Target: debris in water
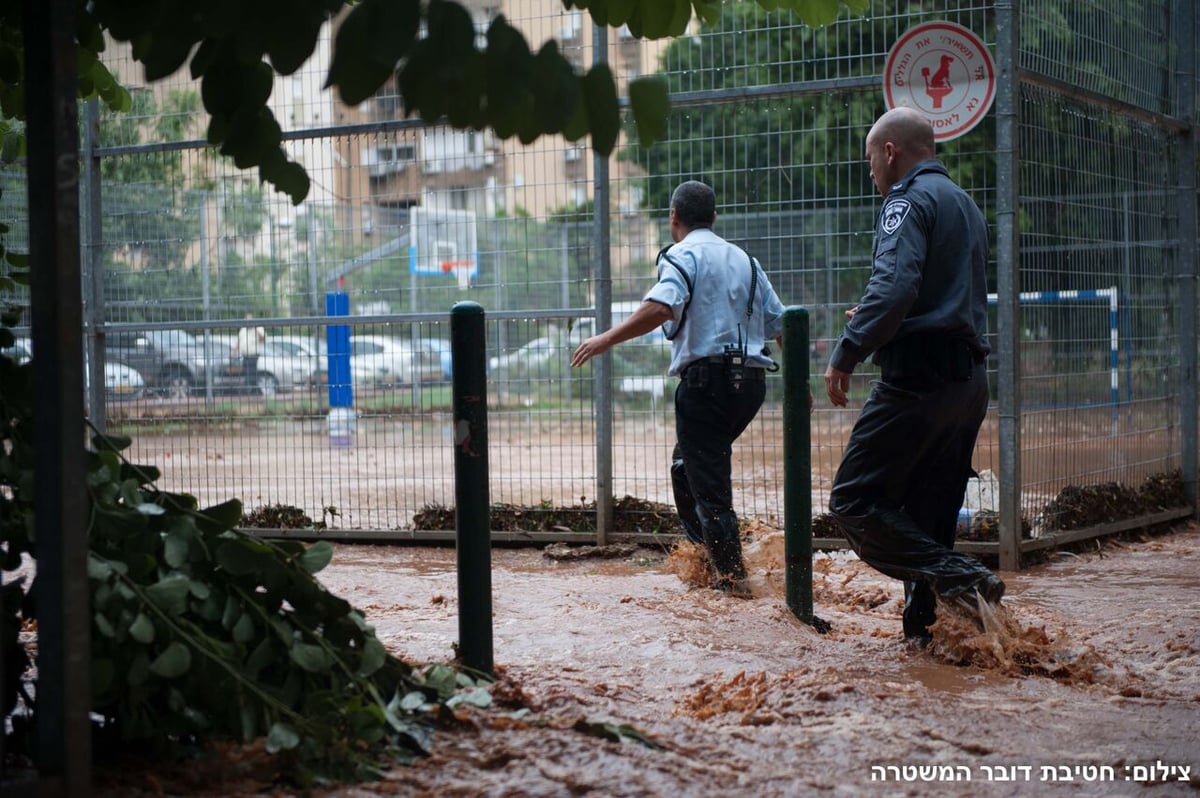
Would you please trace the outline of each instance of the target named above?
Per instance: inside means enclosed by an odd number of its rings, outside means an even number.
[[[572,546],[566,543],[552,543],[543,550],[543,555],[550,560],[567,561],[592,558],[611,559],[631,556],[637,552],[640,547],[636,544],[609,544],[601,546],[593,545]]]
[[[978,610],[956,601],[938,601],[937,620],[930,629],[933,637],[927,651],[937,659],[952,664],[977,667],[1012,675],[1039,675],[1070,683],[1095,683],[1110,666],[1092,647],[1084,645],[1074,646],[1063,632],[1056,639],[1043,627],[1028,626],[1021,623],[1007,607],[980,601]]]
[[[667,571],[676,575],[686,585],[697,587],[708,587],[711,582],[711,576],[708,557],[706,549],[702,546],[685,539],[676,544],[666,560],[665,567]]]

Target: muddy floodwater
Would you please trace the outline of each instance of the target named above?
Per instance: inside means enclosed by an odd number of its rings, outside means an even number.
[[[435,753],[413,766],[394,769],[384,782],[337,790],[336,795],[520,796],[1087,795],[1200,795],[1200,531],[1195,526],[1166,535],[1105,545],[1085,554],[1062,554],[1023,572],[1002,574],[1009,586],[1003,609],[983,621],[944,609],[930,650],[912,650],[901,641],[901,587],[845,553],[817,554],[814,565],[815,610],[833,629],[823,636],[795,618],[785,604],[782,537],[776,532],[760,532],[746,546],[755,598],[743,601],[695,585],[693,553],[644,550],[616,560],[552,560],[537,549],[493,549],[494,661],[527,708],[481,712],[463,729],[438,733]],[[454,549],[340,545],[321,579],[364,611],[388,649],[411,662],[448,661],[458,636],[458,591]],[[623,727],[633,732],[621,743],[587,732]]]

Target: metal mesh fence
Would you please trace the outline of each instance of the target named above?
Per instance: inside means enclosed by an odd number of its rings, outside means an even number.
[[[1091,485],[1116,481],[1135,486],[1150,475],[1179,468],[1179,447],[1171,441],[1179,424],[1178,384],[1179,326],[1173,322],[1178,310],[1172,297],[1177,247],[1176,193],[1173,184],[1174,142],[1170,132],[1038,87],[1026,86],[1022,92],[1021,152],[1022,218],[1021,230],[1023,451],[1025,508],[1032,516],[1067,484]]]
[[[162,485],[213,502],[240,495],[247,508],[288,504],[335,528],[418,530],[421,509],[454,504],[448,310],[458,300],[478,301],[487,311],[492,501],[545,509],[596,501],[603,415],[611,406],[612,494],[671,503],[667,468],[674,436],[667,344],[653,334],[613,350],[611,384],[595,385],[593,368],[569,369],[570,352],[595,328],[602,294],[611,293],[613,321],[630,311],[653,281],[655,252],[666,242],[668,193],[681,179],[705,179],[718,191],[717,232],[758,257],[785,303],[808,307],[812,326],[814,509],[821,512],[843,445],[875,371],[867,366],[853,378],[850,409],[829,409],[820,379],[828,352],[867,281],[877,198],[863,158],[863,138],[883,107],[879,80],[889,48],[911,26],[930,20],[957,21],[994,47],[998,12],[992,2],[874,3],[868,14],[815,30],[751,3],[723,3],[721,23],[660,43],[610,31],[605,55],[619,82],[657,72],[668,81],[674,108],[664,141],[644,149],[627,135],[602,187],[610,207],[596,208],[596,166],[589,148],[551,136],[526,147],[485,132],[456,131],[406,118],[393,88],[350,108],[322,89],[330,48],[327,30],[311,63],[276,82],[271,102],[290,156],[305,166],[313,183],[308,200],[295,207],[207,147],[197,90],[181,77],[135,91],[134,113],[98,119],[82,207],[100,209],[85,221],[88,308],[110,362],[145,365],[109,391],[107,426],[134,435],[133,458],[162,468]],[[1065,485],[1139,480],[1180,466],[1180,383],[1181,312],[1174,286],[1180,237],[1196,230],[1176,217],[1178,132],[1171,2],[1037,0],[1021,4],[1019,23],[1019,264],[989,263],[989,271],[1019,267],[1019,304],[1021,512],[1033,520]],[[744,516],[782,517],[782,383],[772,378],[763,411],[735,447],[735,506]],[[553,37],[582,69],[596,58],[590,20],[549,0],[467,3],[482,30],[498,12],[523,29],[533,44]],[[995,224],[997,120],[992,113],[967,136],[940,145],[939,157]],[[325,345],[329,325],[345,325],[364,350],[352,355],[353,431],[333,430]],[[1000,446],[994,402],[976,450],[976,469],[1001,469]],[[268,334],[251,379],[236,346],[239,331],[257,326]],[[5,176],[4,215],[21,218],[21,176]],[[122,48],[112,48],[112,67],[133,87],[141,83]],[[326,317],[326,296],[347,294],[351,316]],[[994,396],[997,359],[1017,354],[998,350],[989,361]]]

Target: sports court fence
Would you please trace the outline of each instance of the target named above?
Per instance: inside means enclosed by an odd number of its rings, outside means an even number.
[[[295,208],[207,148],[193,87],[181,78],[135,92],[135,114],[117,119],[90,108],[84,125],[85,299],[91,418],[101,428],[133,435],[132,459],[160,467],[163,487],[195,494],[206,504],[239,495],[247,508],[293,506],[335,534],[432,540],[421,512],[453,503],[448,310],[458,300],[478,301],[487,311],[492,501],[540,511],[597,504],[602,527],[623,495],[670,504],[667,465],[674,437],[665,343],[652,334],[579,371],[567,367],[574,345],[642,296],[654,277],[654,255],[665,242],[668,191],[682,179],[704,179],[718,190],[717,232],[758,257],[785,303],[809,307],[812,326],[814,508],[821,509],[858,406],[829,408],[819,378],[832,342],[866,282],[877,201],[862,154],[864,134],[882,109],[882,68],[892,43],[917,23],[947,19],[980,36],[996,61],[996,106],[975,130],[939,146],[939,156],[985,212],[992,230],[992,403],[977,450],[975,469],[997,475],[1001,565],[1015,568],[1023,552],[1055,540],[1052,501],[1067,486],[1138,485],[1151,476],[1179,471],[1191,506],[1150,513],[1151,521],[1192,514],[1196,499],[1196,14],[1189,0],[1037,0],[1010,2],[873,3],[869,13],[816,31],[751,3],[724,4],[722,21],[669,42],[651,43],[591,28],[586,16],[550,0],[467,3],[484,27],[492,8],[540,39],[552,35],[582,65],[606,59],[619,81],[657,71],[669,82],[674,107],[665,139],[649,149],[626,143],[612,159],[599,159],[584,145],[549,138],[528,146],[410,120],[387,91],[353,109],[321,90],[328,55],[277,81],[272,101],[290,156],[305,165],[314,185],[307,201]],[[782,380],[772,378],[763,412],[735,448],[735,503],[740,514],[773,523],[782,519]],[[105,361],[119,361],[121,340],[145,357],[152,334],[187,332],[185,390],[170,390],[161,379],[105,387]],[[391,352],[355,354],[351,431],[330,429],[330,388],[321,345],[331,324]],[[3,206],[13,249],[22,247],[23,175],[4,175]],[[245,326],[263,326],[273,351],[260,353],[252,383],[233,344]],[[351,316],[324,315],[330,293],[348,295]],[[851,397],[861,403],[874,372],[867,366],[852,381]],[[130,62],[112,66],[136,87]]]

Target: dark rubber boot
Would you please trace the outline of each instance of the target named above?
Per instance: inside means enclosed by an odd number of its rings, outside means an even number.
[[[936,619],[935,612],[935,595],[931,587],[925,583],[909,581],[905,583],[905,601],[903,613],[903,629],[905,637],[909,639],[922,639],[926,641],[931,637],[929,629]]]
[[[745,579],[747,575],[742,556],[740,536],[735,515],[731,511],[704,525],[705,542],[714,569],[719,576],[738,580]]]

